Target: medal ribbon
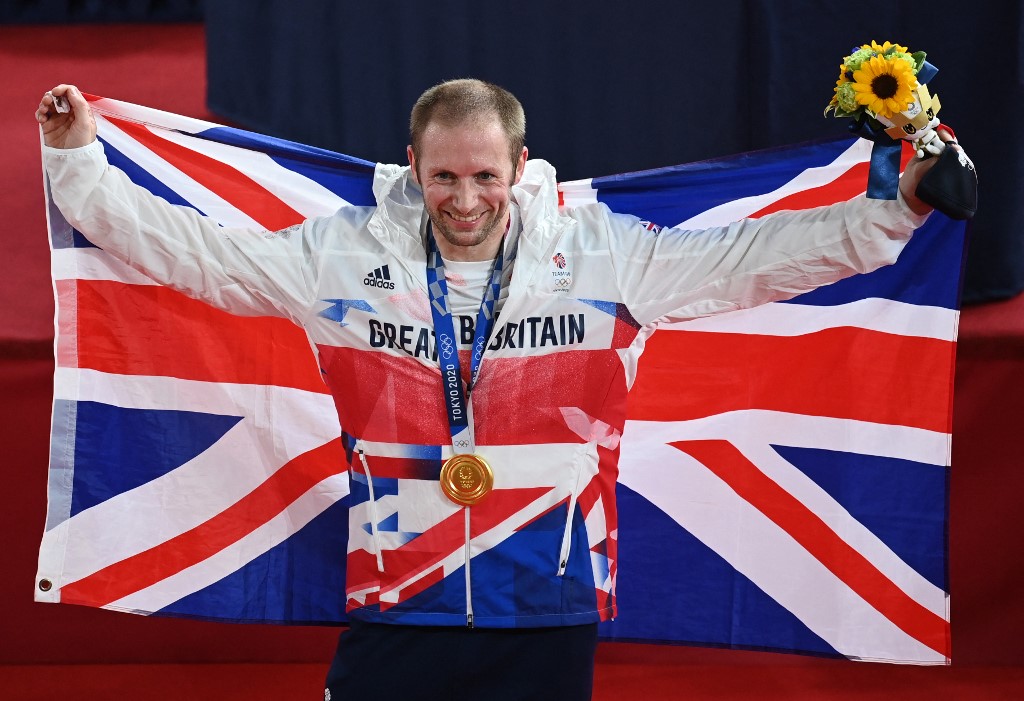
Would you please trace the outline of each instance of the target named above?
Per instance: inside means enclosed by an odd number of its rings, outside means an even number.
[[[494,308],[500,292],[504,261],[504,238],[493,264],[490,280],[485,289],[477,315],[472,348],[469,387],[464,387],[462,379],[461,366],[448,294],[444,263],[436,244],[431,223],[427,223],[427,260],[426,273],[441,375],[442,392],[444,396],[455,454],[470,453],[475,451],[469,395],[476,381],[485,347],[494,323]]]

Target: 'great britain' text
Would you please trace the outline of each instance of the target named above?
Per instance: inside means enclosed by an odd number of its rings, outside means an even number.
[[[585,335],[585,314],[569,314],[556,316],[528,317],[517,323],[499,323],[488,347],[491,351],[506,348],[538,348],[582,343]],[[437,350],[433,330],[427,327],[393,324],[370,318],[369,323],[369,345],[374,348],[396,348],[412,356],[437,360]],[[457,316],[458,333],[460,337],[460,346],[467,348],[473,344],[475,320],[471,317]]]

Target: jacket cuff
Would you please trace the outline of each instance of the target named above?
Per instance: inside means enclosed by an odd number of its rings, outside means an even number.
[[[922,215],[914,212],[909,206],[903,196],[902,192],[897,189],[897,201],[900,211],[907,221],[915,230],[924,224],[930,216],[931,212]]]
[[[72,148],[57,148],[48,146],[44,144],[42,147],[42,152],[48,159],[53,158],[93,157],[104,153],[102,142],[95,138],[92,142],[84,146]]]

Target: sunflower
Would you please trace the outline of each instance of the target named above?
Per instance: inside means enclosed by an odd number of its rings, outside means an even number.
[[[882,46],[873,40],[870,45],[866,44],[862,45],[861,49],[868,49],[878,53],[879,54],[885,54],[891,49],[904,54],[908,52],[908,48],[888,41],[887,40]]]
[[[917,86],[917,81],[912,67],[908,62],[900,58],[889,60],[881,56],[875,56],[863,63],[860,69],[853,73],[853,88],[856,92],[856,100],[858,104],[863,105],[872,113],[887,119],[900,112],[904,111],[913,100],[912,92]]]

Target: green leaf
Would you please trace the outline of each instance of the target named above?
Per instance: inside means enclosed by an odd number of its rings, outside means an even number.
[[[911,55],[915,62],[915,74],[919,71],[924,64],[927,54],[923,51],[918,51],[911,54]]]

